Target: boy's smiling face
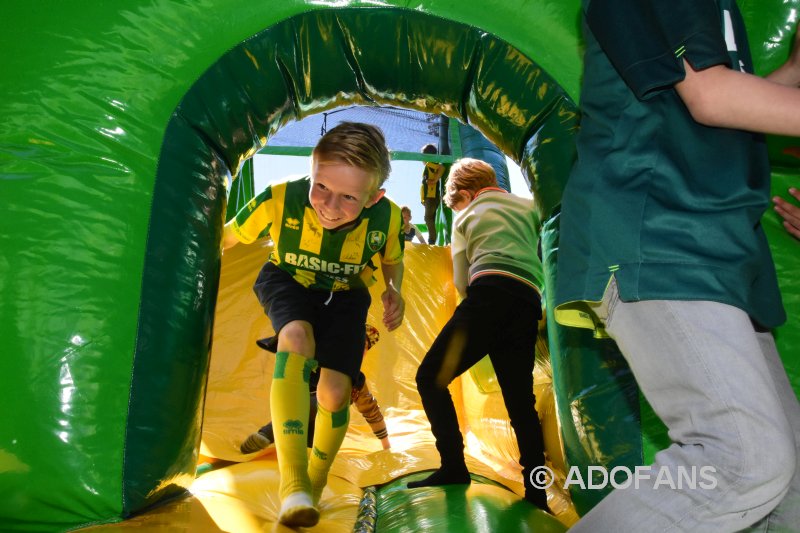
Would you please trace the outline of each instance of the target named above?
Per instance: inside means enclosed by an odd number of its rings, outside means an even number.
[[[377,179],[367,171],[340,161],[319,161],[315,158],[312,162],[311,175],[311,188],[309,194],[309,200],[323,227],[329,230],[337,229],[350,223],[357,219],[364,207],[372,207],[382,197],[385,191],[377,188]]]

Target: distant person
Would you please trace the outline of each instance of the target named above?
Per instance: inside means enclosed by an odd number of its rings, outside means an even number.
[[[390,332],[402,324],[405,304],[401,292],[404,244],[400,208],[384,196],[382,186],[390,172],[390,160],[383,133],[373,125],[343,121],[320,138],[311,155],[311,176],[272,184],[240,210],[225,227],[223,247],[253,242],[267,229],[275,246],[253,287],[279,338],[270,395],[271,421],[281,429],[274,434],[280,477],[280,523],[292,527],[311,527],[319,521],[318,503],[331,465],[347,432],[352,384],[360,372],[364,351],[366,319],[371,300],[368,287],[375,283],[373,258],[379,258],[386,289],[381,295],[384,325]],[[310,374],[321,367],[317,393],[318,404],[311,457],[306,451],[310,407],[309,388]]]
[[[783,225],[787,232],[797,239],[800,239],[800,208],[779,196],[776,196],[772,199],[775,211],[784,219]],[[792,186],[788,191],[791,196],[800,202],[800,191]]]
[[[424,219],[428,232],[428,244],[435,245],[438,239],[436,225],[436,214],[441,202],[440,186],[439,182],[443,175],[445,168],[442,164],[431,162],[425,162],[422,176],[421,195],[421,201],[424,207]],[[427,144],[420,149],[423,154],[437,154],[439,149],[433,144]]]
[[[424,236],[420,230],[415,225],[411,224],[412,215],[410,207],[402,206],[401,211],[403,222],[403,234],[406,241],[412,241],[415,237],[422,244],[426,243]]]
[[[448,385],[488,354],[493,366],[518,444],[526,499],[543,510],[548,510],[546,491],[531,484],[530,473],[545,463],[543,435],[535,404],[533,377],[538,323],[542,316],[540,288],[542,283],[542,265],[536,253],[539,238],[533,201],[518,197],[497,187],[496,175],[491,165],[480,160],[463,158],[452,167],[446,186],[445,203],[458,213],[454,219],[452,235],[453,277],[456,288],[463,299],[430,347],[416,374],[417,387],[435,439],[441,462],[440,468],[425,479],[408,483],[408,488],[470,483],[470,476],[465,463],[464,444]]]
[[[381,442],[384,449],[389,449],[390,445],[386,423],[377,401],[368,388],[364,373],[360,371],[352,387],[351,401],[369,424],[374,434]],[[274,443],[274,429],[271,421],[247,437],[240,447],[241,453],[250,454],[265,449]],[[310,377],[310,403],[309,420],[314,419],[317,412],[316,389],[318,382],[319,373],[315,372]],[[377,343],[380,337],[379,331],[372,325],[366,324],[366,335],[365,352]],[[265,339],[261,339],[256,343],[262,348],[273,353],[277,352],[277,335]],[[310,425],[308,433],[307,445],[310,449],[313,445],[314,425]]]

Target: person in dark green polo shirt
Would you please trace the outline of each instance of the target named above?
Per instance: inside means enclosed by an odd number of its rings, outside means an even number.
[[[555,319],[563,325],[594,328],[616,340],[646,398],[668,428],[673,444],[657,455],[649,478],[612,492],[574,527],[575,532],[662,531],[737,531],[759,521],[779,506],[766,520],[794,528],[800,526],[797,459],[800,436],[800,407],[787,379],[770,331],[786,319],[768,245],[760,221],[770,199],[770,172],[763,133],[800,135],[800,58],[797,45],[788,62],[765,80],[754,75],[741,15],[734,0],[583,0],[586,48],[581,105],[583,122],[577,139],[578,157],[563,195]],[[713,482],[695,490],[656,483],[665,475],[678,476],[704,467],[713,469]]]

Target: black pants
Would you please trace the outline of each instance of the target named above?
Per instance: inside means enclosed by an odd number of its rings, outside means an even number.
[[[440,202],[440,198],[426,198],[424,204],[425,211],[424,212],[424,219],[428,232],[428,244],[436,244],[437,239],[436,216]]]
[[[444,466],[464,462],[464,446],[453,401],[446,386],[456,377],[464,372],[488,354],[492,362],[518,443],[526,491],[530,484],[528,477],[531,470],[544,464],[544,448],[541,426],[535,408],[535,397],[533,391],[533,373],[538,322],[541,317],[541,304],[538,296],[533,289],[515,280],[499,276],[484,276],[468,287],[466,296],[435,340],[419,367],[416,377],[417,386]]]

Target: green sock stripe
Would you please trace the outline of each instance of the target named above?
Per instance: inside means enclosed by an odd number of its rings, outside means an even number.
[[[348,406],[338,412],[330,413],[333,428],[337,428],[347,424],[349,420],[349,406]]]
[[[285,376],[285,372],[289,356],[289,352],[276,352],[276,361],[273,375],[273,379],[283,379]]]
[[[322,415],[331,420],[331,427],[335,429],[347,424],[349,420],[349,406],[344,407],[343,409],[337,412],[330,412],[321,405],[318,404],[317,409],[318,413],[317,414],[318,417]]]
[[[303,379],[305,383],[309,383],[311,373],[317,368],[318,364],[316,360],[304,358],[302,355],[290,352],[276,352],[276,361],[273,376],[274,379],[281,379],[286,377],[286,371],[290,356],[300,357],[304,359],[302,373]]]
[[[318,362],[313,359],[306,359],[303,370],[303,378],[306,383],[310,383],[310,376],[312,372],[316,370],[318,366]]]

